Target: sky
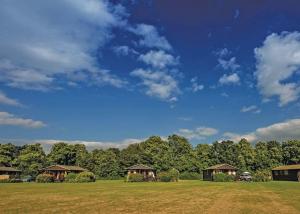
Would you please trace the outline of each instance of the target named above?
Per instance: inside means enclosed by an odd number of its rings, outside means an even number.
[[[69,143],[83,143],[90,148],[116,147],[123,148],[132,143],[139,142],[154,134],[164,138],[172,134],[179,134],[187,138],[193,145],[227,139],[237,141],[243,137],[254,143],[261,140],[277,140],[300,139],[300,25],[299,0],[278,1],[264,0],[239,1],[207,0],[203,1],[191,0],[182,1],[166,0],[162,1],[156,0],[151,1],[59,0],[46,1],[32,0],[0,0],[0,142],[20,144],[37,142],[46,146],[61,141]]]

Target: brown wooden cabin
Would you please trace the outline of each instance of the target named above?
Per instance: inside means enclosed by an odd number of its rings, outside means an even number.
[[[77,173],[75,174],[85,171],[89,171],[86,169],[82,168],[78,166],[74,166],[60,165],[53,165],[48,167],[47,167],[42,170],[42,172],[46,174],[50,174],[53,175],[54,179],[58,181],[63,181],[65,176],[70,173]]]
[[[142,164],[138,164],[127,168],[128,174],[127,172],[128,177],[131,173],[135,174],[138,173],[143,175],[144,176],[144,180],[147,181],[152,181],[156,180],[155,170],[152,168],[148,166]]]
[[[12,177],[19,177],[21,173],[21,170],[16,169],[12,167],[0,166],[0,179],[8,179]]]
[[[225,163],[223,164],[218,164],[210,167],[204,170],[203,171],[203,180],[209,181],[213,181],[213,179],[214,175],[219,173],[223,173],[235,176],[237,173],[237,168],[236,168],[233,166]]]
[[[300,183],[300,164],[296,164],[292,165],[285,165],[277,167],[272,169],[272,176],[273,180],[290,181],[299,181]]]

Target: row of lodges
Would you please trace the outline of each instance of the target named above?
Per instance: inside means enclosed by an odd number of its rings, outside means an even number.
[[[295,164],[293,165],[286,165],[277,167],[272,170],[272,176],[273,180],[288,181],[300,181],[300,164]],[[47,174],[51,174],[55,179],[59,181],[63,180],[66,175],[70,173],[79,173],[84,171],[88,171],[88,170],[78,166],[56,165],[52,165],[41,170],[41,172]],[[238,169],[232,165],[226,164],[219,164],[215,165],[203,170],[203,180],[212,181],[215,174],[224,173],[230,175],[237,175]],[[145,180],[152,181],[156,179],[156,172],[154,168],[142,164],[138,164],[127,168],[127,175],[138,173],[143,175]],[[21,171],[12,167],[0,166],[0,179],[6,179],[11,176],[15,177],[20,175]]]

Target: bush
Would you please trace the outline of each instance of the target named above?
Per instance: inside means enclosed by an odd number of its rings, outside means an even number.
[[[171,181],[176,182],[179,180],[179,174],[180,174],[178,170],[174,168],[172,168],[172,169],[168,171],[169,176],[171,177]]]
[[[253,175],[252,180],[255,182],[266,182],[271,181],[271,175],[269,170],[262,170],[260,171],[256,171]]]
[[[86,171],[84,172],[82,172],[77,175],[75,179],[75,181],[79,183],[90,182],[95,182],[96,178],[94,174],[94,173]]]
[[[235,177],[233,175],[229,175],[224,173],[217,173],[219,174],[215,174],[213,177],[213,181],[218,182],[230,182],[234,181]]]
[[[12,180],[11,178],[9,182],[12,183],[22,183],[23,181],[21,179],[17,178],[13,178]]]
[[[144,180],[144,176],[142,174],[138,173],[134,174],[135,173],[132,173],[128,175],[127,178],[127,182],[143,182]]]
[[[162,182],[171,182],[172,180],[172,175],[168,172],[160,172],[158,175],[159,180]]]
[[[64,182],[72,183],[76,182],[76,180],[77,174],[73,173],[70,173],[66,175],[64,179]]]
[[[199,174],[195,172],[184,172],[180,174],[179,178],[182,180],[200,180],[201,178],[200,174]]]
[[[36,178],[36,182],[41,183],[49,183],[54,182],[54,177],[52,175],[48,174],[39,174]]]

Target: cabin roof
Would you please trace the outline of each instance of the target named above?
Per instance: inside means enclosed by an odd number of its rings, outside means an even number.
[[[9,172],[21,172],[21,170],[16,169],[12,167],[10,167],[0,166],[0,171]]]
[[[52,171],[50,170],[59,171],[66,171],[64,170],[73,171],[87,171],[87,170],[81,167],[77,166],[61,165],[54,165],[47,167],[42,170],[47,170]]]
[[[271,170],[295,170],[299,169],[300,171],[300,164],[294,164],[292,165],[285,165],[276,167]]]
[[[155,170],[153,168],[142,164],[138,164],[134,165],[130,167],[127,168],[127,170]]]
[[[218,164],[210,167],[205,170],[212,170],[216,169],[223,170],[236,170],[237,168],[231,165],[225,163],[223,164]]]

